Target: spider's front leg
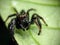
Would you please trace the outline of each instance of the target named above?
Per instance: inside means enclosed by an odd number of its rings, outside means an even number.
[[[46,25],[47,27],[47,25],[43,18],[37,14],[35,14],[37,13],[33,14],[31,20],[31,24],[35,23],[38,27],[39,28],[39,32],[38,35],[40,35],[41,30],[42,26],[40,20],[38,19],[42,19],[42,20]]]
[[[6,23],[7,21],[10,17],[16,16],[16,14],[11,14],[13,15],[9,15],[5,21]]]
[[[27,11],[27,17],[29,21],[29,12],[32,11],[36,11],[36,9],[32,8],[28,10]]]
[[[8,24],[8,28],[10,32],[11,35],[14,35],[14,29],[15,23],[15,19],[12,19],[10,23]]]
[[[15,19],[12,19],[10,23],[9,22],[8,26],[10,37],[11,38],[10,41],[14,41],[11,43],[14,45],[18,45],[17,41],[15,40],[14,33],[14,29],[15,23]],[[9,44],[11,44],[10,42]]]
[[[39,28],[39,32],[38,35],[40,35],[41,30],[42,26],[37,16],[38,15],[33,15],[31,20],[31,24],[35,23],[38,27]],[[35,16],[36,16],[36,17],[35,18]]]

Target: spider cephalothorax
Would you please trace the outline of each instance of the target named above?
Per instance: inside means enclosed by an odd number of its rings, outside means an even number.
[[[8,17],[5,22],[6,22],[9,17],[17,16],[16,17],[15,19],[14,17],[8,25],[8,29],[9,28],[12,34],[14,34],[14,27],[15,25],[17,29],[22,29],[24,31],[29,29],[30,25],[35,23],[38,27],[39,29],[38,35],[40,35],[41,30],[42,26],[39,19],[43,19],[42,20],[46,25],[47,27],[47,25],[43,18],[37,14],[35,13],[32,15],[31,20],[30,22],[29,19],[29,12],[32,11],[36,11],[36,10],[32,8],[26,11],[28,12],[25,12],[25,10],[21,10],[21,12],[19,14],[15,8],[13,8],[16,13],[8,16]]]

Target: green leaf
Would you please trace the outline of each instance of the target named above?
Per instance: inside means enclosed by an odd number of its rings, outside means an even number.
[[[21,45],[60,45],[60,7],[59,3],[60,1],[56,0],[0,0],[0,11],[1,15],[4,20],[8,17],[9,13],[10,14],[16,13],[12,10],[12,7],[15,7],[18,11],[19,12],[23,9],[27,11],[28,9],[33,8],[37,10],[34,12],[30,12],[30,20],[33,13],[36,13],[43,17],[48,25],[48,27],[46,26],[45,25],[41,20],[42,26],[42,30],[41,35],[37,36],[39,35],[37,35],[39,30],[37,26],[35,24],[31,25],[30,29],[25,31],[24,31],[20,29],[18,30],[19,29],[15,29],[15,36],[14,34],[16,41],[17,39],[18,44]],[[7,21],[6,25],[8,25],[8,24],[12,18],[15,18],[13,17],[11,18]]]

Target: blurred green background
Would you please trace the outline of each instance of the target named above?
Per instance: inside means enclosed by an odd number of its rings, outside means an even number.
[[[44,23],[41,21],[42,25],[42,30],[41,35],[38,36],[37,33],[38,35],[38,28],[35,24],[31,25],[30,29],[28,31],[24,31],[16,29],[15,30],[15,35],[14,35],[19,45],[60,45],[60,0],[0,0],[0,12],[3,19],[5,22],[5,19],[9,16],[7,15],[15,13],[13,9],[11,8],[14,7],[18,10],[19,13],[22,9],[23,9],[27,11],[27,10],[31,8],[35,8],[37,10],[33,12],[34,11],[30,12],[30,20],[32,15],[34,13],[36,13],[43,17],[48,25],[48,27],[46,27]],[[7,26],[8,24],[12,18],[15,18],[13,17],[9,19],[6,23]]]

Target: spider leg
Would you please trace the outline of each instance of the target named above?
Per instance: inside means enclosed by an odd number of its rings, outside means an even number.
[[[39,16],[39,15],[35,13],[32,15],[37,15],[37,17],[41,19],[44,23],[47,27],[48,25],[43,18],[44,17]]]
[[[8,19],[13,16],[16,16],[16,14],[11,14],[13,15],[9,15],[5,21],[6,23]]]
[[[45,21],[42,17],[35,13],[32,15],[31,22],[31,24],[35,23],[38,27],[39,28],[39,32],[38,35],[40,35],[41,30],[42,26],[39,19],[41,19],[46,25],[47,26],[48,26]]]
[[[15,23],[15,19],[12,19],[10,23],[9,22],[8,27],[10,33],[10,37],[11,39],[9,40],[14,42],[11,44],[16,45],[18,45],[18,44],[14,37],[14,29]],[[14,43],[15,41],[15,44]]]
[[[27,31],[30,27],[30,22],[26,22],[28,23],[25,25],[27,25],[26,29]]]
[[[13,9],[16,13],[16,14],[9,15],[5,21],[6,22],[10,17],[14,16],[18,16],[19,14],[17,10],[15,9],[17,8],[12,7]]]
[[[10,32],[10,34],[14,35],[14,29],[15,23],[15,19],[16,18],[12,19],[10,23],[8,24],[8,28]]]
[[[12,7],[14,11],[18,14],[19,14],[16,8],[14,7]]]
[[[27,17],[29,21],[29,12],[31,11],[35,11],[37,10],[32,8],[28,10],[27,11]]]
[[[23,30],[24,31],[25,31],[25,27],[24,29],[23,25],[20,24],[20,25]]]
[[[31,19],[31,24],[35,23],[39,29],[38,35],[40,35],[41,30],[42,26],[39,19],[37,15],[33,14],[32,18]]]
[[[21,28],[25,31],[25,29],[28,30],[30,26],[30,22],[26,22],[23,27],[22,23],[21,25],[20,23]]]
[[[30,11],[35,11],[37,10],[32,8],[28,10],[27,11],[28,15]]]

